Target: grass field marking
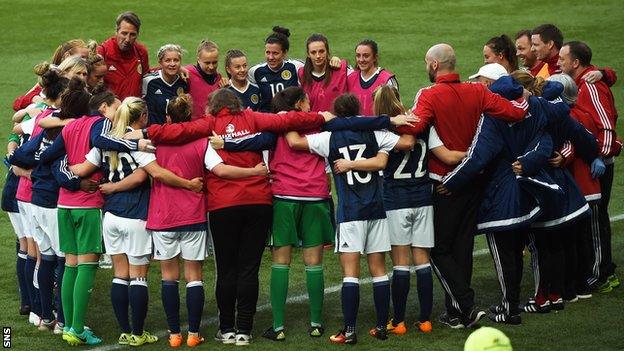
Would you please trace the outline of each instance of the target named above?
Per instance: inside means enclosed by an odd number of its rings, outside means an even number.
[[[88,350],[99,351],[108,351],[117,350],[125,347],[125,345],[113,344],[108,344],[90,349]],[[306,293],[290,297],[286,300],[286,304],[295,304],[304,302],[308,300],[308,294]],[[340,291],[342,287],[342,284],[338,284],[331,286],[324,289],[324,295],[328,295]],[[202,319],[201,326],[203,327],[217,324],[218,320],[218,317],[211,317],[209,318]],[[167,342],[165,338],[169,335],[166,330],[162,330],[153,334],[158,336],[161,342]],[[477,257],[489,254],[489,249],[481,249],[473,251],[473,257]],[[257,307],[257,313],[269,310],[271,306],[270,303],[266,303]],[[624,219],[624,213],[610,218],[610,222],[616,222]],[[368,277],[360,280],[360,285],[372,284],[372,278]],[[203,335],[209,343],[213,339],[212,335]],[[187,329],[189,325],[185,325],[183,329]],[[389,273],[389,277],[391,277],[392,273]]]

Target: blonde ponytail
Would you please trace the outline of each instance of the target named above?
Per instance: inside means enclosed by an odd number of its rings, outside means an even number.
[[[115,138],[123,138],[127,130],[127,127],[136,122],[147,109],[145,102],[141,98],[135,97],[127,97],[121,104],[116,111],[112,125],[113,125],[108,135]],[[117,169],[119,162],[118,152],[114,151],[110,151],[110,165],[111,169]]]

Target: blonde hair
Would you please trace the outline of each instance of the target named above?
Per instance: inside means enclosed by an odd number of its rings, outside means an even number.
[[[183,55],[183,50],[180,45],[174,44],[166,44],[162,46],[158,49],[157,55],[159,63],[164,57],[165,53],[171,51],[176,52],[180,55],[181,59]]]
[[[541,77],[533,77],[529,72],[521,70],[516,70],[510,74],[513,78],[515,80],[519,83],[526,89],[536,96],[542,96],[543,91],[546,81]]]
[[[88,61],[83,58],[75,56],[71,56],[62,61],[60,65],[58,66],[58,70],[63,74],[73,74],[78,71],[82,69],[88,72]]]
[[[373,110],[375,115],[387,115],[393,117],[397,115],[405,113],[406,111],[400,100],[400,96],[398,90],[394,87],[386,85],[383,85],[376,88],[373,94],[374,102]]]
[[[127,127],[139,120],[143,114],[147,112],[147,105],[141,98],[135,97],[126,97],[116,111],[112,125],[112,127],[108,134],[109,135],[116,138],[123,138],[127,130]],[[118,153],[114,151],[110,151],[110,165],[111,169],[115,169],[118,167],[119,161]]]
[[[52,64],[59,65],[63,61],[66,54],[72,55],[80,48],[88,48],[86,43],[81,39],[74,39],[67,41],[58,46],[53,55],[52,60]]]
[[[210,40],[206,39],[202,40],[198,46],[197,51],[197,55],[199,55],[202,50],[207,52],[218,51],[219,47],[216,43]]]

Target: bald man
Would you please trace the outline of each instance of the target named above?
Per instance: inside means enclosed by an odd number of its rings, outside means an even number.
[[[431,251],[432,265],[446,292],[446,312],[439,318],[441,322],[453,328],[473,327],[486,314],[474,306],[474,292],[471,287],[472,263],[472,254],[477,227],[477,211],[480,204],[483,185],[483,181],[479,179],[464,190],[451,194],[443,190],[443,180],[454,168],[432,155],[428,163],[430,178],[439,184],[433,198],[434,212],[435,247]],[[430,48],[425,57],[426,70],[433,85],[420,90],[416,95],[413,111],[421,120],[412,127],[402,127],[397,131],[402,134],[407,133],[418,134],[430,125],[434,125],[442,142],[449,150],[467,151],[475,135],[482,112],[512,123],[523,119],[528,108],[527,102],[523,99],[511,102],[491,92],[483,84],[473,83],[461,83],[459,74],[455,72],[456,57],[453,48],[447,44],[437,44]]]

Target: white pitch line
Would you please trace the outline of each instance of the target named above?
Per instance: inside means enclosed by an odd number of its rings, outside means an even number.
[[[110,344],[92,348],[88,350],[99,351],[109,351],[121,349],[125,347],[125,345],[113,344]],[[308,300],[308,293],[302,294],[291,297],[286,300],[286,304],[295,304],[304,302]],[[342,287],[342,284],[337,284],[324,289],[324,295],[328,295],[340,291]],[[218,321],[218,317],[212,317],[208,318],[202,319],[201,324],[202,327],[210,325],[216,325]],[[153,334],[158,336],[161,342],[167,342],[165,338],[169,335],[166,330],[161,330]],[[485,248],[473,251],[473,256],[477,257],[489,254],[489,249]],[[266,303],[257,307],[257,312],[263,312],[269,310],[271,306],[270,303]],[[610,222],[616,222],[624,219],[624,213],[610,218]],[[360,285],[372,284],[372,278],[368,277],[360,280]],[[208,335],[209,336],[204,336],[209,343],[212,339],[212,336]],[[181,329],[187,329],[188,325],[184,325]]]

